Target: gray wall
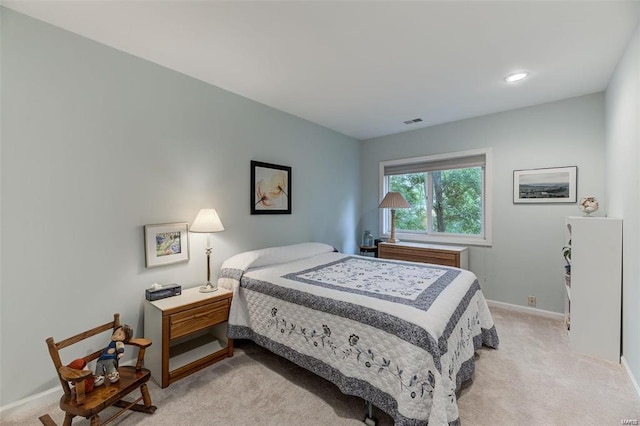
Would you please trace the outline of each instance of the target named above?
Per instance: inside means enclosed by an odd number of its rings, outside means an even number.
[[[606,93],[606,179],[607,203],[610,215],[623,218],[623,300],[622,327],[623,355],[637,381],[640,379],[640,264],[638,260],[640,256],[640,220],[637,215],[640,208],[640,152],[638,148],[640,144],[640,26],[636,31],[612,78]]]
[[[378,165],[380,161],[489,147],[493,149],[493,247],[471,247],[469,256],[470,268],[478,277],[486,297],[493,300],[519,305],[527,305],[527,295],[537,296],[537,308],[558,312],[563,312],[563,261],[561,249],[565,242],[565,216],[581,214],[576,204],[512,204],[513,170],[578,165],[578,198],[590,194],[604,201],[604,94],[591,95],[432,127],[364,141],[361,147],[362,207],[361,229],[378,230]],[[603,215],[607,209],[605,204],[598,215]]]
[[[47,336],[63,338],[107,321],[115,311],[141,335],[143,290],[151,284],[177,282],[188,288],[204,281],[206,274],[204,234],[191,234],[191,259],[188,263],[144,269],[143,224],[192,221],[201,207],[215,207],[227,231],[213,235],[213,272],[232,254],[254,248],[313,240],[328,243],[345,252],[354,252],[359,211],[359,142],[335,132],[0,7],[2,54],[1,236],[0,311],[0,407],[58,385],[44,342]],[[251,159],[292,166],[293,215],[250,216],[249,164]]]

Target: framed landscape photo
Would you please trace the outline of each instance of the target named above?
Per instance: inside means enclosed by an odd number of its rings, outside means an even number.
[[[272,164],[255,161],[251,161],[251,214],[291,214],[291,167]]]
[[[577,203],[577,166],[567,166],[569,167],[549,168],[522,170],[515,170],[513,176],[513,203]]]
[[[144,225],[145,253],[146,254],[145,263],[146,268],[166,265],[181,262],[189,261],[188,223],[167,223],[165,224]]]

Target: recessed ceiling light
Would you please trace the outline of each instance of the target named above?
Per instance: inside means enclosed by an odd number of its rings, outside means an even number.
[[[505,82],[510,83],[520,81],[528,77],[529,73],[527,72],[518,72],[520,73],[515,73],[510,75],[505,78]]]

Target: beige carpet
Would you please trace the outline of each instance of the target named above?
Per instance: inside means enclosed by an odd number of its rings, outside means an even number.
[[[567,337],[561,322],[494,308],[492,310],[501,342],[499,350],[478,350],[474,382],[462,391],[458,403],[462,425],[619,425],[624,420],[640,420],[640,402],[621,365],[569,352],[567,348]],[[366,412],[363,400],[341,394],[336,387],[299,367],[260,348],[250,342],[239,342],[234,356],[178,382],[163,390],[154,384],[150,386],[153,403],[159,407],[154,416],[128,412],[112,424],[128,425],[359,425]],[[1,421],[2,425],[38,425],[38,415],[49,413],[59,425],[64,417],[55,403],[17,419]],[[393,425],[391,417],[377,411],[380,426]],[[88,421],[79,418],[73,424],[88,425]]]

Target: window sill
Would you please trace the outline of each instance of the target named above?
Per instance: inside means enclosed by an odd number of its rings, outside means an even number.
[[[402,241],[413,242],[458,245],[465,245],[491,247],[492,243],[490,239],[480,237],[462,236],[447,236],[406,233],[396,232],[396,238]],[[389,238],[390,234],[388,233],[383,233],[380,238],[384,239]]]

